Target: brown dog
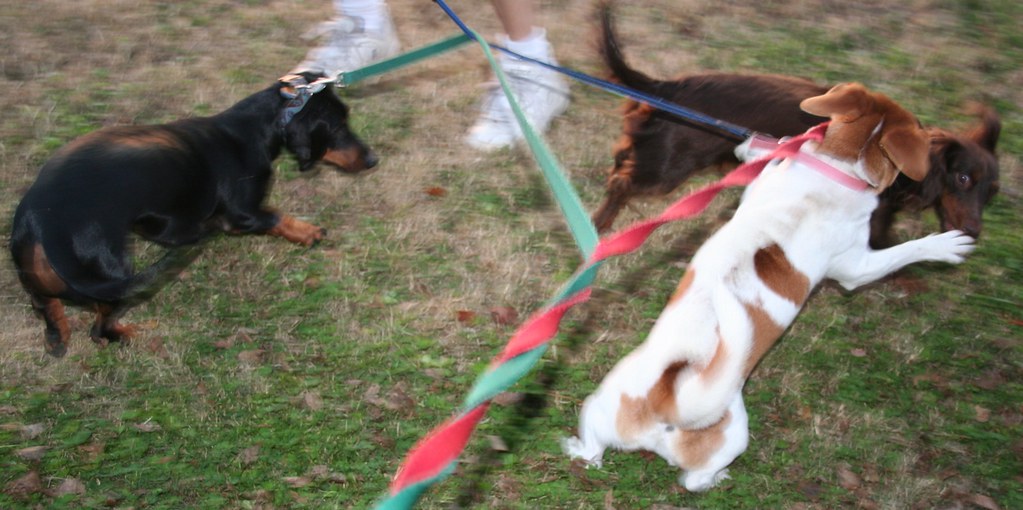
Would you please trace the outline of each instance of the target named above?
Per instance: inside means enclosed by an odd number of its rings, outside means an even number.
[[[600,8],[601,29],[600,51],[613,79],[626,86],[754,131],[778,137],[796,135],[827,119],[800,110],[799,105],[804,99],[824,94],[829,88],[801,78],[778,75],[721,74],[699,74],[668,81],[654,79],[628,66],[622,54],[613,29],[610,4],[604,3]],[[967,133],[959,134],[936,128],[929,129],[931,171],[922,183],[901,176],[880,195],[880,204],[871,221],[871,247],[890,246],[889,232],[896,213],[903,208],[920,209],[933,206],[944,230],[958,229],[973,237],[980,235],[983,209],[998,190],[998,163],[994,153],[1000,131],[1000,120],[994,111],[984,108],[978,111],[979,123]],[[605,200],[592,217],[599,231],[608,230],[621,210],[633,196],[668,194],[698,170],[713,166],[726,169],[737,164],[733,151],[739,141],[629,99],[624,106],[623,133],[614,148],[614,164],[609,171]]]

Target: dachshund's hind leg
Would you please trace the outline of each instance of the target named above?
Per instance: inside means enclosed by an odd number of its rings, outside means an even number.
[[[137,328],[132,325],[118,323],[121,317],[129,307],[121,305],[104,305],[95,305],[96,319],[91,329],[90,336],[93,341],[101,346],[106,346],[112,341],[116,342],[127,341],[137,333]]]
[[[57,298],[32,296],[32,302],[33,308],[46,324],[45,333],[45,351],[55,357],[63,357],[66,353],[70,335],[70,330],[63,303]]]

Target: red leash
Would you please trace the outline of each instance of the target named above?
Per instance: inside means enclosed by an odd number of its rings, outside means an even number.
[[[483,419],[489,406],[489,399],[470,396],[471,406],[438,426],[420,440],[410,451],[393,479],[386,497],[375,506],[379,510],[387,510],[412,507],[423,491],[453,471],[457,459],[468,443],[477,424]],[[771,160],[795,156],[806,141],[822,141],[827,123],[815,127],[803,134],[782,142],[770,155],[741,165],[718,181],[675,202],[656,218],[640,222],[600,240],[589,260],[575,274],[576,281],[582,275],[592,275],[596,268],[607,258],[632,252],[639,248],[654,230],[667,223],[696,216],[702,212],[719,192],[727,187],[747,185],[753,181]],[[587,283],[585,287],[563,300],[540,311],[524,323],[513,336],[502,353],[492,361],[490,371],[506,368],[529,355],[540,356],[543,352],[536,350],[556,335],[563,316],[572,307],[589,299],[591,292]]]

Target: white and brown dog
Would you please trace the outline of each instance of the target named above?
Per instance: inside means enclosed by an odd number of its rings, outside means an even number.
[[[800,107],[809,113],[832,118],[822,142],[806,142],[795,156],[771,161],[746,191],[734,217],[699,248],[675,292],[644,343],[619,362],[582,406],[578,437],[564,439],[565,453],[599,467],[605,448],[653,451],[684,471],[679,481],[690,491],[706,491],[728,475],[725,468],[748,447],[748,421],[740,392],[752,369],[796,317],[815,285],[829,277],[849,290],[874,281],[911,263],[923,261],[961,262],[973,248],[973,239],[955,230],[876,251],[868,248],[869,220],[878,202],[877,194],[892,183],[899,170],[917,181],[928,172],[928,138],[913,115],[882,94],[870,92],[860,84],[844,84],[802,102]],[[742,160],[756,156],[757,149],[749,140],[735,150]]]

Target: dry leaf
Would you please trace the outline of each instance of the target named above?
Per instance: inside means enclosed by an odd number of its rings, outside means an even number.
[[[248,466],[256,462],[258,458],[260,451],[260,447],[257,445],[246,448],[239,453],[237,457],[240,463],[244,466]]]
[[[15,452],[16,456],[24,460],[31,461],[36,461],[40,460],[46,455],[47,447],[43,446],[34,446],[32,447],[23,448]]]
[[[509,406],[517,403],[523,400],[524,396],[522,392],[510,392],[506,391],[500,393],[493,397],[492,402],[497,405],[502,406]]]
[[[308,410],[317,411],[323,409],[324,405],[322,398],[318,392],[308,391],[303,391],[301,395],[303,404]]]
[[[169,355],[165,347],[163,338],[159,336],[150,339],[147,344],[147,349],[152,353],[161,358],[165,358],[169,356]]]
[[[988,409],[978,405],[974,405],[975,416],[975,420],[981,423],[986,423],[990,420],[991,411]]]
[[[977,494],[972,494],[966,499],[971,503],[987,510],[1000,510],[1000,506],[990,497],[985,495]]]
[[[476,317],[476,312],[469,310],[460,310],[456,312],[456,317],[458,322],[465,323],[473,321]]]
[[[161,430],[161,426],[157,423],[150,420],[133,425],[135,429],[141,432],[148,433],[157,431]]]
[[[239,352],[236,358],[241,362],[250,365],[256,365],[262,362],[265,351],[262,349],[256,349],[252,350],[248,350]]]
[[[105,449],[105,443],[93,443],[86,445],[81,445],[77,447],[78,451],[82,453],[84,462],[96,462]]]
[[[505,441],[501,437],[494,435],[488,435],[487,438],[491,449],[495,451],[501,452],[505,452],[510,451]]]
[[[839,466],[836,471],[839,486],[847,490],[852,491],[858,488],[862,485],[862,480],[857,474],[845,466]]]
[[[70,494],[77,494],[81,495],[86,493],[86,487],[78,478],[66,478],[49,494],[53,497],[58,497]]]
[[[20,432],[22,438],[26,440],[30,440],[35,438],[42,434],[46,430],[45,424],[41,423],[37,423],[22,427]]]
[[[435,197],[442,197],[447,195],[447,189],[440,187],[429,187],[423,190],[427,195]]]
[[[497,307],[493,307],[490,311],[491,317],[494,322],[501,325],[506,325],[511,324],[517,321],[518,315],[517,311],[514,308],[506,306],[499,306]]]
[[[850,353],[852,356],[860,358],[868,356],[867,355],[867,353],[865,349],[859,348],[855,348],[850,351]]]
[[[42,482],[37,472],[33,471],[21,477],[8,483],[5,487],[5,493],[13,497],[21,499],[27,497],[32,494],[40,492],[42,488]]]
[[[304,487],[312,483],[312,481],[309,477],[301,476],[294,476],[290,477],[283,477],[284,482],[288,484],[291,488],[299,488]]]

